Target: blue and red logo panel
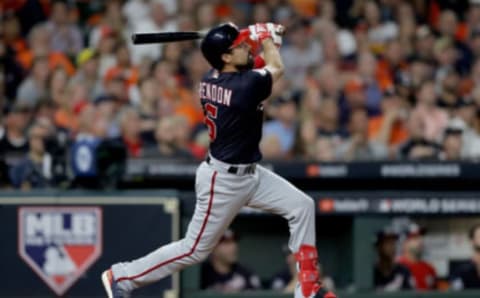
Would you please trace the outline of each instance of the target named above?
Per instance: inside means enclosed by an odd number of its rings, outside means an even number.
[[[20,207],[18,214],[19,227],[18,234],[18,250],[21,257],[57,295],[63,295],[101,255],[102,249],[102,213],[100,208],[96,207]]]

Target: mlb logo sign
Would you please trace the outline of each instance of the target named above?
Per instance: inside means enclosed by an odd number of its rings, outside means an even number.
[[[78,279],[98,258],[101,254],[102,248],[102,216],[101,209],[96,207],[20,207],[18,215],[18,249],[21,257],[58,296],[63,295]]]

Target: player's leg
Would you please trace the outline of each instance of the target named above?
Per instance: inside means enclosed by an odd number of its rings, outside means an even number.
[[[196,182],[197,201],[194,214],[188,227],[185,238],[161,247],[142,258],[129,262],[119,263],[112,266],[113,276],[119,287],[128,292],[140,287],[157,281],[187,266],[200,262],[205,259],[215,246],[223,233],[240,209],[245,203],[248,191],[253,192],[253,178],[243,177],[218,172],[203,162],[197,171]]]
[[[300,283],[295,292],[295,298],[311,297],[334,298],[333,294],[323,293],[318,283],[317,252],[315,245],[315,207],[313,199],[286,180],[267,169],[261,166],[257,166],[257,170],[255,175],[259,182],[256,191],[248,202],[248,206],[283,216],[288,221],[290,233],[289,247],[295,254],[299,270],[298,278]],[[314,296],[321,293],[324,295]]]

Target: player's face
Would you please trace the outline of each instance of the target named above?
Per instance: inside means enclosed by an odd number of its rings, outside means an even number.
[[[414,236],[408,239],[406,244],[409,251],[418,258],[420,258],[422,254],[423,250],[423,240],[421,236]]]
[[[380,249],[379,254],[383,257],[389,259],[393,259],[395,255],[396,243],[396,239],[390,238],[386,238],[388,239],[384,239],[380,245]]]
[[[252,48],[246,42],[242,42],[237,46],[233,48],[232,47],[231,53],[232,57],[231,64],[235,66],[238,70],[252,69],[253,67],[253,56],[250,50]]]
[[[228,264],[232,264],[236,262],[238,258],[238,248],[237,244],[235,240],[225,240],[220,242],[215,249],[214,253],[218,260],[219,260],[223,263]]]

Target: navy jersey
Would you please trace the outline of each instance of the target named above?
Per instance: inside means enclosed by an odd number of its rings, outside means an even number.
[[[214,158],[228,163],[237,164],[253,163],[258,161],[262,158],[259,148],[259,143],[262,135],[263,109],[261,102],[270,95],[272,87],[272,75],[264,69],[244,71],[220,73],[215,70],[211,70],[204,76],[199,89],[201,101],[205,115],[205,123],[208,127],[210,138],[210,152]]]

